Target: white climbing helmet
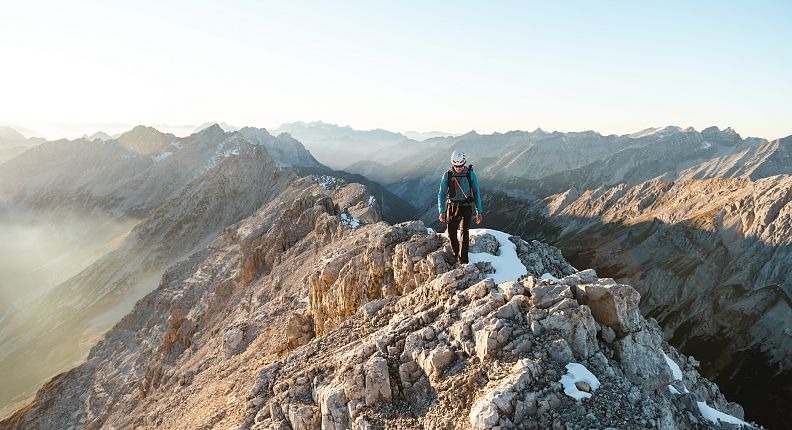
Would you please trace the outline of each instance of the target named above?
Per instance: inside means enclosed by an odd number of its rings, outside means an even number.
[[[466,159],[464,151],[458,149],[454,151],[453,152],[451,156],[451,164],[454,166],[464,166],[466,162]]]

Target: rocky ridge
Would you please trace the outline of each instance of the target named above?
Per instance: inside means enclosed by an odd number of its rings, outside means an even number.
[[[757,179],[741,178],[668,181],[658,179],[631,186],[602,187],[582,192],[571,190],[534,203],[521,202],[501,194],[491,194],[486,205],[508,213],[490,212],[490,219],[499,219],[513,231],[531,237],[539,237],[560,247],[575,265],[594,267],[608,275],[635,286],[642,296],[641,308],[645,315],[656,318],[663,328],[665,339],[701,360],[703,373],[749,410],[765,414],[772,427],[787,427],[792,417],[782,411],[792,382],[791,341],[792,290],[788,274],[792,270],[789,240],[792,181],[787,174]]]
[[[148,295],[92,349],[84,364],[51,380],[38,393],[34,402],[0,423],[2,429],[97,428],[185,428],[296,429],[462,428],[487,429],[528,428],[719,428],[706,405],[742,419],[742,408],[725,400],[715,385],[698,375],[694,358],[686,357],[664,343],[656,321],[643,319],[638,308],[640,295],[630,287],[587,271],[577,272],[554,247],[513,237],[505,245],[479,234],[472,250],[497,257],[502,246],[512,247],[529,274],[522,279],[496,284],[486,276],[495,270],[487,261],[465,266],[452,265],[447,240],[415,221],[392,226],[380,221],[365,188],[357,184],[334,184],[315,176],[302,179],[254,215],[226,229],[217,240],[166,271],[157,289]],[[574,376],[570,362],[586,366],[594,378]]]
[[[98,211],[119,216],[145,217],[161,205],[176,196],[190,184],[227,158],[237,155],[246,148],[252,146],[261,148],[273,158],[278,169],[297,168],[323,168],[300,143],[287,137],[273,137],[263,129],[248,127],[238,132],[225,132],[216,124],[189,136],[178,138],[171,134],[162,133],[151,127],[139,126],[110,141],[81,139],[46,142],[4,163],[0,169],[0,192],[15,204],[41,210],[57,211],[67,208],[85,212]]]

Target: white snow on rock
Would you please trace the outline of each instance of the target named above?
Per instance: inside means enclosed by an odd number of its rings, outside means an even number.
[[[227,149],[222,153],[222,158],[225,158],[234,155],[239,155],[240,153],[240,148],[238,147],[235,147]]]
[[[542,280],[545,280],[558,281],[559,279],[549,273],[545,273],[540,276],[541,281]]]
[[[169,152],[164,152],[162,153],[151,157],[152,161],[157,162],[161,161],[167,158],[173,154],[173,152],[167,151]]]
[[[427,228],[427,234],[432,235],[436,234],[436,231],[435,230],[431,228]]]
[[[749,426],[749,424],[737,418],[719,411],[709,406],[704,402],[697,402],[699,410],[704,418],[708,420],[713,423],[718,424],[719,421],[734,424],[741,426]]]
[[[599,388],[600,383],[596,377],[583,365],[576,363],[569,363],[565,366],[568,372],[562,376],[560,381],[563,386],[565,394],[577,400],[591,397],[591,393],[580,391],[575,384],[579,382],[584,382],[589,385],[592,392]]]
[[[368,207],[370,207],[376,202],[376,198],[373,196],[369,196],[368,203]]]
[[[501,231],[489,229],[470,229],[469,233],[471,237],[483,234],[490,234],[498,240],[500,248],[499,255],[496,256],[488,253],[469,253],[468,257],[470,263],[485,262],[490,262],[496,273],[486,275],[497,284],[508,281],[517,281],[523,276],[527,275],[527,269],[521,262],[517,254],[516,245],[509,240],[510,235]]]
[[[667,364],[672,372],[674,379],[675,380],[683,380],[683,375],[681,370],[677,363],[675,362],[663,352],[663,356]]]
[[[342,223],[347,226],[353,229],[355,229],[359,227],[363,224],[358,218],[349,216],[348,214],[344,213],[341,214]]]
[[[317,178],[316,183],[322,188],[330,190],[334,190],[340,188],[344,183],[344,181],[338,178],[330,176],[324,175]]]

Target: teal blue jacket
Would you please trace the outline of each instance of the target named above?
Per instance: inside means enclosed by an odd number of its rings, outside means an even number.
[[[464,201],[466,196],[471,196],[470,184],[466,178],[468,166],[458,175],[454,170],[452,178],[453,184],[456,188],[456,194],[452,201]],[[446,212],[445,203],[448,197],[447,172],[443,172],[438,195],[438,209],[441,214]],[[475,205],[478,214],[483,214],[483,209],[480,197],[479,186],[475,172],[471,170],[470,172],[472,185],[474,189],[473,194],[475,198]]]

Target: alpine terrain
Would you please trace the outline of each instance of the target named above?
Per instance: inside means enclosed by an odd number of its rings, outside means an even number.
[[[789,179],[792,136],[771,141],[758,138],[742,138],[734,129],[710,127],[701,131],[669,126],[620,136],[586,132],[566,133],[538,130],[481,135],[473,132],[460,136],[425,140],[420,158],[410,155],[375,169],[355,165],[373,178],[422,209],[421,220],[438,230],[436,196],[441,176],[448,168],[448,157],[454,149],[464,149],[481,183],[487,225],[558,246],[575,266],[589,267],[633,286],[642,294],[641,309],[645,314],[659,319],[666,340],[702,361],[702,372],[719,383],[730,398],[739,399],[751,416],[772,427],[792,427],[792,415],[785,406],[792,392],[792,287],[786,275],[792,271],[790,263]]]
[[[156,287],[164,269],[213,241],[227,226],[249,216],[287,188],[298,176],[296,171],[302,169],[326,173],[329,182],[337,180],[336,173],[317,162],[299,142],[286,135],[274,137],[265,130],[247,127],[235,132],[225,132],[216,124],[182,139],[143,125],[108,141],[82,139],[41,143],[0,165],[0,236],[11,241],[0,246],[10,268],[19,263],[22,267],[0,282],[0,293],[3,299],[0,330],[0,410],[8,412],[27,400],[42,382],[82,361],[90,348],[141,298]],[[410,205],[376,186],[371,192],[385,207],[383,217],[393,222],[405,219],[403,212],[411,213]],[[19,252],[41,252],[49,243],[63,243],[34,262],[22,261]]]
[[[167,268],[155,290],[147,294],[94,346],[82,364],[49,380],[37,393],[34,400],[0,423],[2,429],[90,428],[391,429],[433,428],[437,429],[652,428],[751,428],[738,404],[727,402],[716,385],[699,375],[699,363],[663,341],[661,326],[639,312],[640,294],[630,286],[572,267],[555,247],[493,230],[474,230],[470,265],[454,265],[446,238],[415,220],[394,225],[381,221],[380,205],[366,186],[312,174],[296,180],[251,215],[224,228],[217,238]],[[163,244],[178,241],[180,237],[162,237]]]

